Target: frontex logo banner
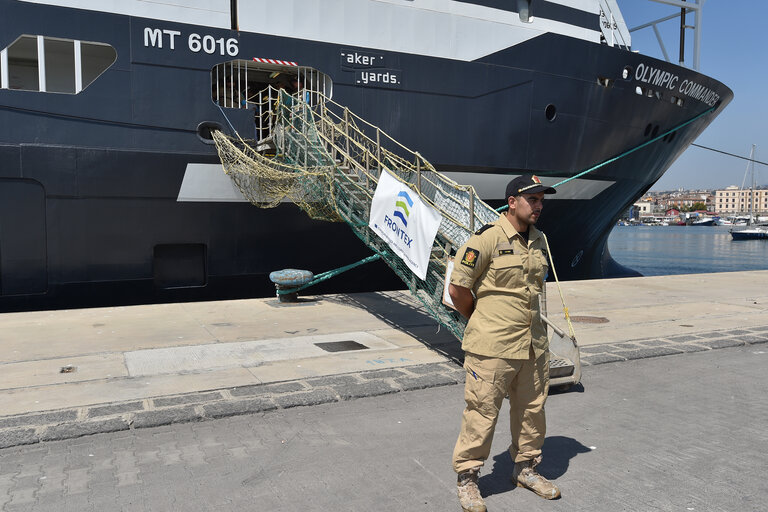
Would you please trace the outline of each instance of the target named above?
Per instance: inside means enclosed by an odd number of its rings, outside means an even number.
[[[395,204],[396,209],[393,213],[394,216],[401,219],[405,227],[407,227],[407,219],[410,215],[409,211],[409,207],[413,208],[413,200],[411,200],[410,195],[405,191],[401,191],[398,195],[397,200]]]
[[[442,218],[440,213],[422,201],[418,194],[392,176],[388,171],[382,171],[371,205],[369,227],[386,242],[389,246],[420,279],[425,280],[431,249]]]

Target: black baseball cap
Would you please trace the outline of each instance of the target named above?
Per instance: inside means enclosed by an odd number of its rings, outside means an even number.
[[[518,196],[523,193],[530,194],[534,194],[542,192],[546,194],[555,194],[556,192],[554,188],[542,184],[540,180],[537,176],[528,174],[515,178],[508,183],[506,189],[506,196],[507,200],[511,196]]]

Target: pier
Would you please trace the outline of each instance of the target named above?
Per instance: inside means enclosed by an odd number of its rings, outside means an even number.
[[[111,446],[104,436],[80,437],[99,433],[117,436],[117,447],[179,431],[181,439],[222,428],[260,429],[267,440],[251,439],[252,443],[290,442],[298,437],[314,440],[308,456],[333,457],[326,443],[339,432],[314,438],[311,416],[342,430],[357,425],[360,445],[342,443],[342,464],[371,464],[361,449],[382,458],[396,422],[411,423],[413,437],[391,448],[398,453],[417,441],[435,448],[427,461],[404,464],[422,481],[415,487],[432,489],[424,500],[455,505],[449,459],[461,412],[463,374],[459,341],[433,321],[405,291],[304,297],[298,304],[283,304],[275,298],[0,314],[0,455],[5,460],[23,459],[28,453],[71,452],[76,444],[104,452]],[[628,481],[617,472],[615,485],[632,499],[640,499],[661,466],[692,473],[673,477],[693,487],[697,478],[696,457],[749,474],[750,453],[756,456],[767,448],[762,429],[768,419],[761,376],[768,368],[768,271],[565,282],[562,286],[581,348],[583,385],[551,392],[544,468],[564,489],[563,511],[568,503],[600,510],[617,510],[617,488],[600,479],[600,466],[581,467],[573,457],[593,451],[605,468],[626,464]],[[480,488],[491,491],[490,503],[539,503],[513,490],[504,477],[505,427],[501,421]],[[0,473],[0,503],[19,504],[18,510],[43,510],[34,482],[21,498],[15,480]],[[309,488],[318,486],[299,473],[303,451],[281,454],[279,450],[251,463],[259,467],[275,463]],[[765,488],[757,488],[757,472],[723,491],[711,490],[716,498],[751,488],[751,499],[766,499]],[[711,510],[692,487],[670,499],[690,503],[688,510]],[[548,283],[549,317],[565,328],[555,284]],[[679,429],[711,427],[705,447]],[[626,510],[677,510],[654,501],[631,505]],[[330,503],[322,500],[305,510],[326,510]],[[408,493],[394,493],[393,503],[404,504]],[[330,421],[337,413],[349,423],[346,427]],[[334,477],[324,477],[327,485],[346,486]],[[607,500],[600,509],[595,497],[604,491]],[[80,503],[64,489],[65,503]],[[759,510],[758,501],[738,509]],[[594,446],[581,439],[598,434]],[[270,485],[289,491],[271,476]],[[353,466],[340,472],[352,479]],[[610,444],[620,452],[599,451]],[[381,434],[382,446],[369,445]],[[657,435],[659,446],[647,445]],[[747,457],[736,461],[720,457]]]
[[[0,314],[0,439],[5,445],[71,437],[87,433],[255,412],[275,407],[317,403],[456,383],[462,380],[460,342],[428,316],[407,291],[304,297],[296,304],[281,303],[275,298],[13,313]],[[585,375],[591,365],[764,342],[768,337],[768,271],[574,281],[561,283],[580,347]],[[555,283],[548,283],[548,311],[554,323],[567,330]]]

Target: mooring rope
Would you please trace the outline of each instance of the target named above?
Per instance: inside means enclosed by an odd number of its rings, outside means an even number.
[[[629,150],[619,155],[594,166],[573,176],[559,182],[552,186],[555,188],[570,181],[578,178],[624,157],[663,138],[669,134],[674,132],[694,122],[705,115],[710,113],[715,110],[716,106],[715,106],[708,109],[689,120],[661,134],[656,137]]]
[[[687,121],[649,140],[626,151],[615,157],[610,158],[575,175],[552,185],[555,188],[594,171],[604,166],[614,162],[665,137],[669,134],[674,132],[694,122],[705,115],[715,110],[716,106],[708,109]],[[564,295],[557,275],[555,266],[546,234],[544,238],[553,274],[560,296],[564,314],[568,325],[570,335],[575,343],[575,334],[570,317],[568,308],[565,303]],[[509,208],[506,204],[496,210],[502,212]]]
[[[299,287],[288,289],[278,289],[276,294],[281,295],[295,293],[347,271],[357,267],[377,260],[381,258],[380,254],[376,253],[357,262],[341,267],[327,271],[317,275],[310,281]]]
[[[669,134],[674,132],[694,122],[705,115],[715,110],[716,106],[708,109],[687,121],[655,137],[624,152],[576,174],[550,186],[555,188],[594,171],[618,160],[663,138]],[[497,208],[497,211],[502,212],[508,208],[508,204]]]

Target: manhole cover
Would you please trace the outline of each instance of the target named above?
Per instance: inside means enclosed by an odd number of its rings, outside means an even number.
[[[571,321],[579,323],[588,323],[597,324],[608,323],[609,321],[606,317],[586,316],[570,316]]]
[[[368,349],[368,347],[357,342],[350,340],[343,340],[345,341],[329,342],[315,343],[315,345],[324,350],[330,352],[339,352],[346,351],[361,350]]]

